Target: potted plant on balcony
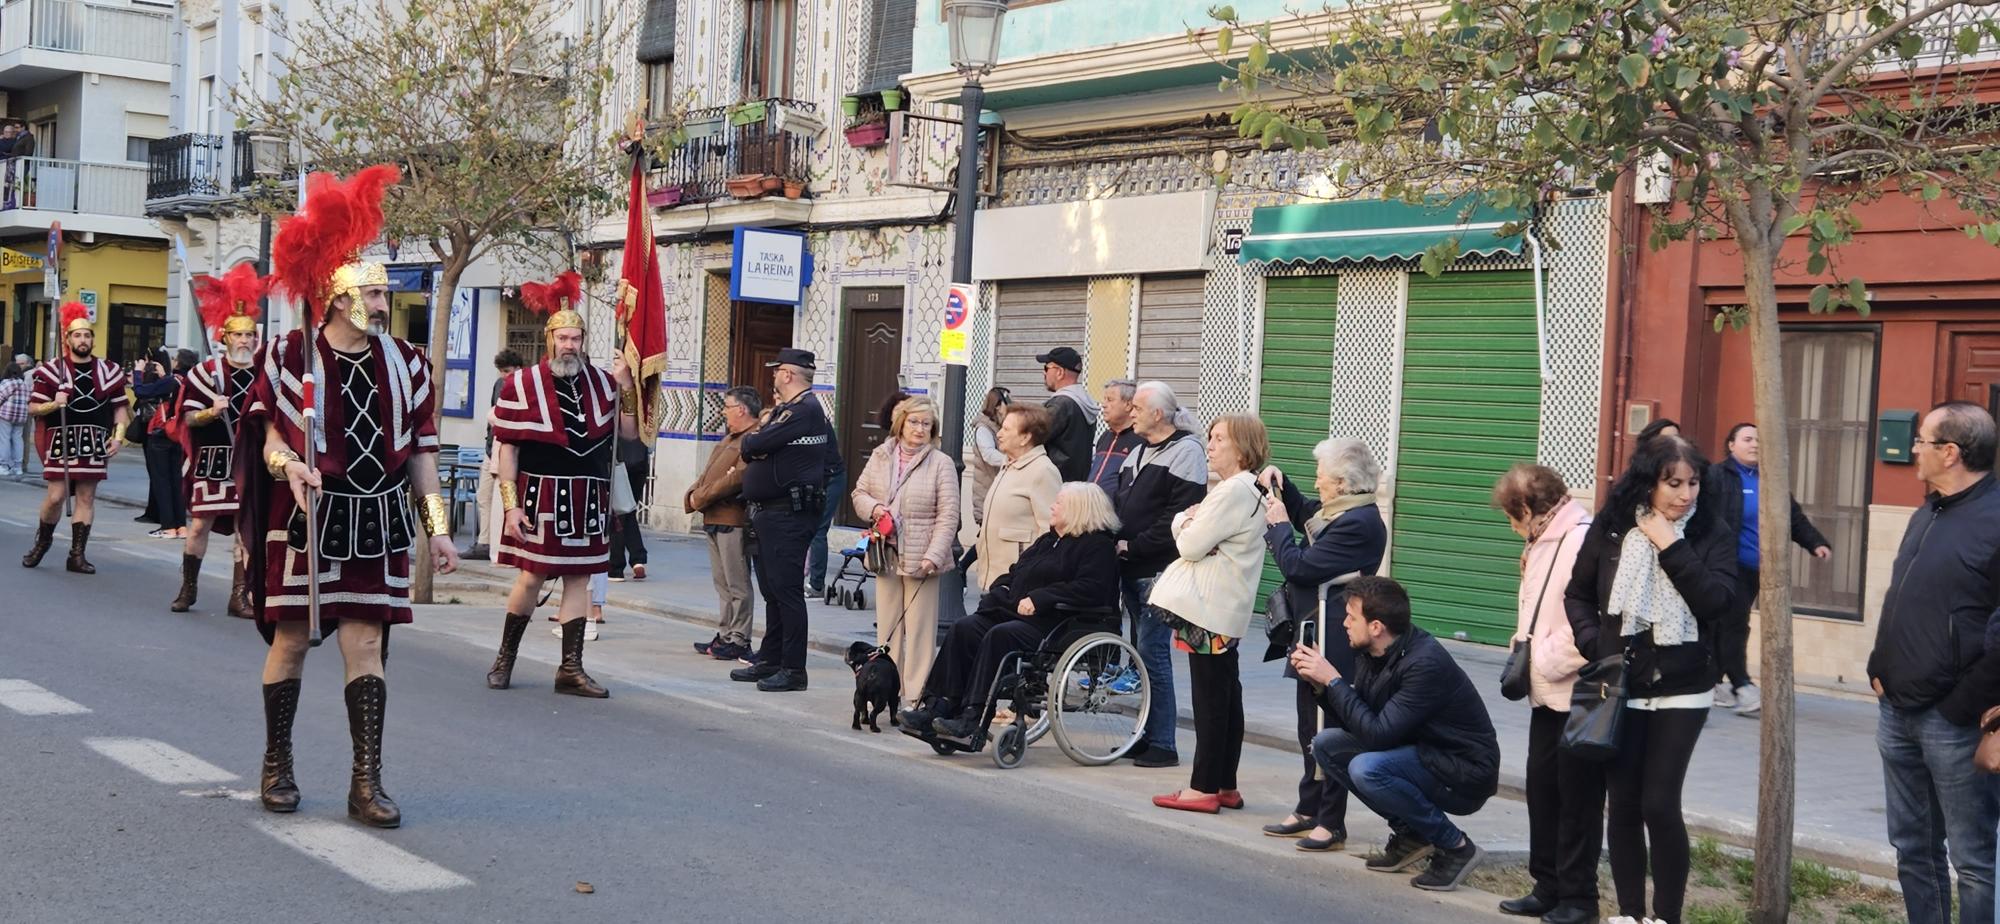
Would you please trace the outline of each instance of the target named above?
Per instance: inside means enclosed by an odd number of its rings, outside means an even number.
[[[851,120],[857,116],[861,105],[861,100],[859,96],[849,95],[842,98],[840,106],[843,116]]]
[[[807,183],[803,178],[785,177],[782,181],[784,198],[795,200],[802,198]]]
[[[904,100],[904,91],[900,88],[889,88],[881,91],[881,99],[883,108],[888,111],[895,111],[903,108]]]
[[[757,100],[743,103],[732,109],[730,113],[729,120],[731,125],[740,127],[758,123],[765,120],[767,109],[767,102],[762,100]]]
[[[768,190],[765,184],[768,175],[760,173],[748,173],[731,176],[726,182],[727,191],[732,197],[742,199],[752,199],[762,197]],[[782,183],[774,177],[769,177],[772,181]]]
[[[683,201],[687,188],[682,184],[668,184],[654,187],[646,192],[646,200],[649,207],[657,209],[663,209],[675,207]]]
[[[844,134],[850,146],[863,149],[877,147],[886,143],[888,132],[888,113],[877,110],[864,113],[845,129]]]

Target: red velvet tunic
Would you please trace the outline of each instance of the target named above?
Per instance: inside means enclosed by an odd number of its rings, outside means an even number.
[[[178,413],[184,424],[197,412],[219,407],[224,412],[220,418],[204,426],[184,425],[180,435],[185,456],[182,471],[183,489],[191,515],[215,519],[215,530],[225,535],[233,533],[233,517],[240,499],[234,477],[237,425],[247,409],[256,378],[256,367],[239,371],[219,355],[198,365],[185,376]],[[260,430],[253,438],[250,452],[257,453],[263,444]]]
[[[492,414],[494,439],[516,448],[518,496],[527,515],[525,544],[501,533],[496,562],[546,577],[602,573],[609,570],[609,535],[613,516],[610,505],[610,444],[617,415],[617,389],[611,375],[586,363],[579,375],[567,380],[556,378],[546,360],[505,378]]]
[[[54,400],[58,391],[67,387],[73,391],[67,409],[53,411],[39,418],[35,444],[44,466],[45,481],[99,481],[107,477],[108,443],[116,409],[129,406],[126,375],[118,365],[96,357],[83,364],[72,363],[65,357],[41,362],[32,370],[30,404],[41,404]]]

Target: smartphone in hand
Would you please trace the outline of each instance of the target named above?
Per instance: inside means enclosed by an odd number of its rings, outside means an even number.
[[[1319,620],[1315,619],[1301,620],[1297,635],[1297,645],[1317,650],[1320,646]]]

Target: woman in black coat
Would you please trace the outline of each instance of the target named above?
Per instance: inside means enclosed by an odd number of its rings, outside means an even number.
[[[1376,573],[1386,548],[1387,531],[1373,495],[1382,470],[1365,444],[1356,439],[1326,439],[1314,447],[1317,498],[1309,500],[1274,467],[1266,468],[1259,481],[1268,490],[1266,546],[1284,580],[1282,590],[1296,620],[1318,620],[1322,589],[1328,585],[1324,612],[1329,615],[1318,631],[1321,638],[1345,639],[1341,626],[1345,605],[1344,580]],[[1329,777],[1320,773],[1310,749],[1314,737],[1333,720],[1323,716],[1316,690],[1307,681],[1297,680],[1298,736],[1305,765],[1294,811],[1284,819],[1262,829],[1273,837],[1300,837],[1299,850],[1333,851],[1344,845],[1347,791]],[[1321,643],[1325,656],[1345,677],[1354,674],[1354,655],[1348,645]],[[1286,656],[1288,652],[1276,644],[1265,660]],[[1296,677],[1287,665],[1286,675]]]
[[[1627,698],[1618,753],[1608,770],[1608,844],[1620,915],[1644,918],[1648,861],[1653,875],[1653,919],[1679,924],[1689,868],[1689,846],[1680,799],[1692,753],[1711,706],[1719,673],[1714,643],[1736,592],[1736,538],[1719,511],[1697,503],[1708,465],[1691,443],[1678,437],[1662,437],[1641,443],[1586,534],[1565,594],[1565,607],[1579,652],[1593,660],[1622,656],[1626,663]]]
[[[947,633],[931,671],[920,706],[902,711],[902,729],[913,736],[934,733],[958,739],[969,736],[984,713],[985,698],[1006,656],[1036,649],[1066,617],[1065,609],[1115,609],[1117,602],[1117,518],[1104,491],[1090,482],[1064,483],[1050,507],[1050,529],[1025,549],[1009,571],[996,578],[983,595],[975,612],[955,623]]]
[[[181,473],[184,458],[180,445],[159,427],[147,430],[141,444],[148,472],[149,484],[147,512],[160,527],[147,535],[158,538],[182,538],[186,524],[186,506]],[[139,402],[139,412],[150,421],[154,410],[164,404],[171,408],[178,399],[183,368],[169,367],[167,352],[161,348],[135,377],[134,393]]]

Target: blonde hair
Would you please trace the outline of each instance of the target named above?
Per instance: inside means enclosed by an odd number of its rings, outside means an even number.
[[[929,398],[919,397],[909,397],[897,403],[892,413],[890,433],[893,438],[900,440],[909,417],[918,413],[930,414],[933,423],[929,441],[934,444],[940,440],[938,413]]]
[[[1099,486],[1091,482],[1067,482],[1057,491],[1056,502],[1063,506],[1065,513],[1065,529],[1060,535],[1076,536],[1095,531],[1117,531],[1121,525],[1110,499]]]
[[[1268,431],[1263,421],[1258,417],[1242,414],[1229,414],[1218,418],[1210,425],[1209,432],[1211,436],[1217,427],[1224,429],[1235,448],[1242,470],[1255,473],[1264,467],[1270,456]]]

